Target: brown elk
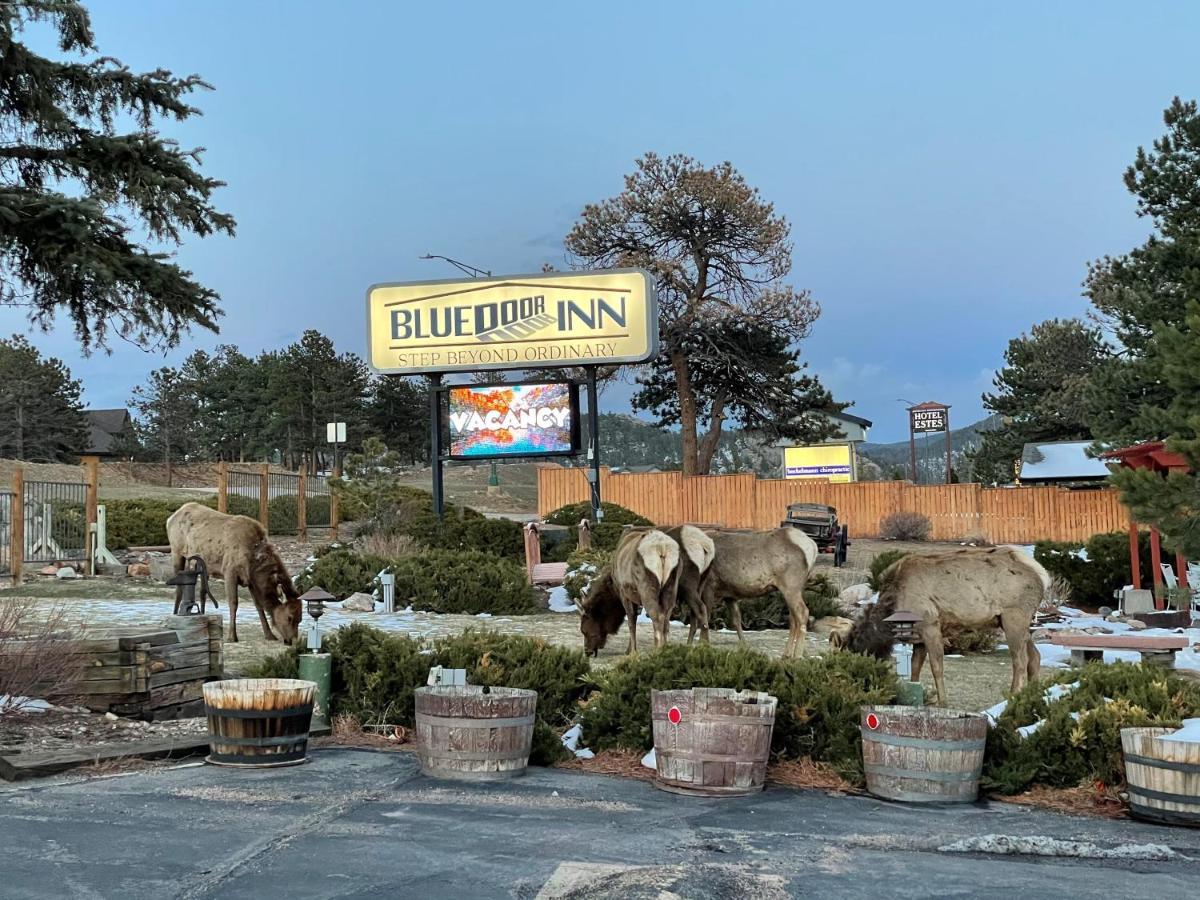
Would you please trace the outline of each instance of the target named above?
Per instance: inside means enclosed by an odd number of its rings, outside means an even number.
[[[228,640],[238,642],[236,623],[239,585],[247,586],[255,604],[266,639],[291,643],[297,638],[302,611],[300,599],[287,570],[260,523],[248,517],[221,513],[199,503],[188,503],[176,510],[167,520],[167,530],[175,572],[181,571],[188,556],[199,555],[204,559],[211,574],[225,580],[229,617]]]

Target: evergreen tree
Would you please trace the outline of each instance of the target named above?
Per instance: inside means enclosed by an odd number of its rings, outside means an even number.
[[[1006,365],[994,375],[995,392],[985,393],[982,398],[984,407],[1002,418],[1001,427],[983,433],[981,445],[970,457],[974,478],[985,483],[1007,483],[1013,480],[1015,462],[1020,458],[1024,444],[1030,442],[1090,439],[1089,416],[1089,382],[1110,351],[1099,331],[1075,319],[1062,320],[1052,319],[1034,326],[1030,333],[1010,341],[1005,354]]]
[[[819,381],[805,372],[806,365],[784,335],[748,320],[717,320],[692,329],[679,346],[687,356],[698,429],[703,428],[698,447],[695,473],[708,474],[722,437],[725,422],[731,420],[771,443],[784,439],[813,444],[839,435],[838,427],[822,413],[840,411],[848,405],[835,403]],[[649,373],[638,380],[642,390],[634,397],[634,407],[653,412],[662,428],[682,424],[682,408],[672,360],[661,355],[650,364]],[[730,456],[730,466],[739,466]]]
[[[1154,142],[1151,152],[1139,147],[1134,163],[1125,173],[1125,185],[1137,199],[1137,215],[1151,219],[1154,231],[1146,243],[1123,256],[1101,259],[1091,266],[1085,288],[1099,318],[1112,330],[1121,351],[1108,358],[1092,378],[1089,399],[1094,437],[1109,443],[1132,443],[1156,435],[1157,423],[1153,412],[1145,419],[1144,412],[1167,408],[1173,399],[1161,373],[1162,363],[1156,359],[1158,330],[1162,324],[1178,327],[1183,321],[1187,301],[1200,297],[1200,118],[1195,101],[1184,102],[1176,98],[1163,114],[1168,133]]]
[[[180,244],[187,231],[202,237],[217,231],[233,234],[235,220],[211,206],[211,195],[223,183],[199,175],[200,149],[183,149],[154,130],[159,119],[187,120],[200,112],[186,101],[192,92],[210,87],[196,75],[177,78],[163,68],[137,75],[116,60],[99,56],[86,9],[73,0],[8,0],[0,4],[0,219],[0,302],[28,306],[32,322],[49,329],[58,310],[66,312],[83,347],[103,346],[111,330],[133,343],[176,345],[183,331],[195,325],[216,331],[218,294],[197,282],[159,248]],[[30,24],[49,23],[65,60],[41,57],[18,39]],[[129,122],[130,132],[117,130]]]
[[[14,336],[8,340],[0,340],[0,457],[34,461],[72,461],[87,449],[88,430],[80,399],[80,382],[71,378],[70,372],[62,361],[55,358],[46,359],[22,336]]]
[[[429,387],[427,382],[417,383],[412,378],[382,377],[374,380],[370,390],[366,426],[368,432],[410,463],[415,463],[428,460],[430,445]]]
[[[142,441],[147,450],[166,464],[167,486],[173,485],[173,468],[175,463],[183,461],[199,447],[197,426],[200,419],[200,406],[196,396],[194,382],[186,380],[178,369],[163,367],[151,373],[146,384],[134,388],[131,404],[141,416],[140,428]]]
[[[1155,355],[1166,391],[1172,397],[1165,407],[1142,407],[1139,417],[1156,435],[1167,437],[1167,449],[1182,454],[1191,471],[1173,471],[1165,477],[1151,471],[1122,469],[1113,473],[1112,480],[1122,491],[1122,499],[1140,521],[1158,526],[1168,547],[1183,553],[1189,559],[1200,559],[1200,363],[1200,303],[1193,302],[1189,306],[1183,327],[1162,326],[1154,335]]]
[[[699,334],[737,323],[777,336],[787,346],[808,335],[820,309],[806,291],[798,291],[783,283],[791,268],[790,226],[728,162],[708,169],[683,154],[663,158],[651,153],[639,159],[621,194],[585,208],[564,242],[569,252],[586,264],[600,266],[638,266],[649,270],[656,280],[660,312],[661,357],[655,370],[673,374],[681,435],[683,473],[702,473],[699,427],[704,414],[689,351]],[[726,351],[722,359],[705,362],[709,370],[728,369],[734,379],[754,380],[759,361]],[[653,384],[640,402],[647,408],[656,408]],[[709,347],[713,354],[720,352],[716,341]]]

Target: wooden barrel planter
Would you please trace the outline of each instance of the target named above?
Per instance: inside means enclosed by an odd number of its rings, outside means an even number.
[[[417,747],[422,773],[433,777],[462,780],[500,780],[525,774],[531,749],[538,692],[532,690],[468,685],[424,687],[415,690],[415,718]]]
[[[1142,727],[1121,729],[1121,735],[1131,816],[1157,823],[1200,827],[1200,743],[1163,740],[1164,736],[1176,731],[1171,728]]]
[[[776,698],[765,693],[718,688],[697,688],[688,690],[651,691],[652,723],[656,765],[655,785],[664,791],[703,796],[744,796],[763,790],[777,703]]]
[[[292,679],[236,679],[208,683],[202,686],[210,740],[210,752],[207,761],[218,765],[244,767],[269,767],[295,765],[305,761],[313,705],[315,685],[311,682]]]
[[[868,792],[881,798],[914,803],[945,802],[974,802],[977,798],[987,732],[986,716],[958,710],[929,707],[885,706],[867,706],[860,711],[864,767]]]

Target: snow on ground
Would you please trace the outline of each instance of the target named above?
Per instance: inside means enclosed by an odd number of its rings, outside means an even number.
[[[641,759],[641,765],[648,768],[656,769],[656,754],[653,748]]]
[[[7,695],[0,695],[0,710],[10,710],[14,712],[36,712],[40,713],[55,708],[44,699]]]
[[[579,743],[582,737],[582,725],[576,724],[569,729],[562,737],[562,743],[564,747],[578,758],[587,759],[594,758],[594,754],[590,749],[578,747]]]
[[[1103,628],[1113,635],[1135,633],[1140,636],[1170,636],[1174,637],[1183,636],[1189,640],[1189,647],[1176,653],[1176,668],[1200,671],[1200,654],[1191,648],[1200,642],[1200,627],[1184,629],[1149,628],[1136,631],[1126,622],[1110,622],[1098,616],[1068,607],[1061,607],[1059,611],[1067,618],[1064,622],[1048,623],[1040,627],[1053,631],[1068,628],[1082,630],[1093,627]],[[1037,643],[1042,665],[1046,668],[1061,668],[1070,664],[1071,649],[1045,643]],[[1138,651],[1105,650],[1103,656],[1105,663],[1120,661],[1137,663],[1142,659]]]
[[[1200,718],[1183,719],[1182,728],[1171,734],[1162,736],[1158,739],[1173,741],[1193,743],[1200,743]]]
[[[549,596],[549,611],[557,613],[575,613],[578,611],[576,606],[569,596],[565,587],[561,586],[557,586],[551,589]]]

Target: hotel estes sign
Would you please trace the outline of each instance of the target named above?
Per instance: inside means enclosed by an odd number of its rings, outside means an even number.
[[[398,374],[538,368],[647,361],[658,351],[657,307],[653,283],[648,273],[639,269],[617,269],[479,279],[373,285],[367,292],[369,362],[379,373]]]

